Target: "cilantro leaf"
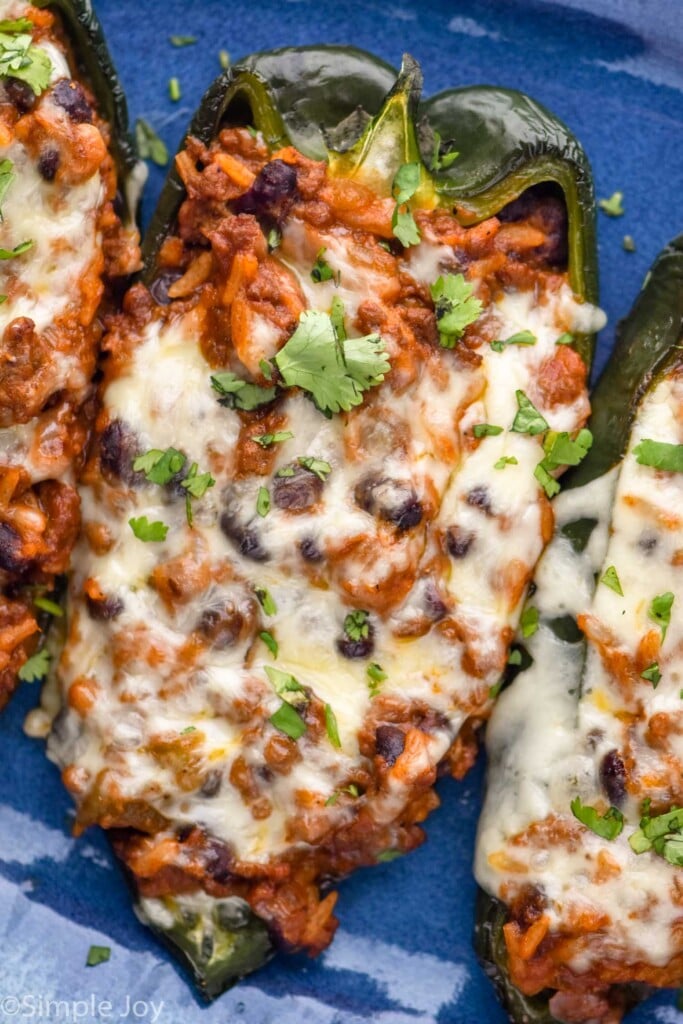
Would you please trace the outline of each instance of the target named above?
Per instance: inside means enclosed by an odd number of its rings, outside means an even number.
[[[577,435],[576,439],[572,439],[568,432],[558,432],[549,430],[544,440],[543,445],[546,456],[545,460],[547,468],[554,469],[564,465],[578,465],[583,459],[592,446],[593,436],[589,429],[583,428]]]
[[[518,666],[522,664],[522,655],[520,650],[512,650],[509,654],[508,658],[507,663],[512,666]]]
[[[336,716],[330,704],[326,703],[324,708],[326,731],[332,745],[337,749],[341,749],[341,743]]]
[[[343,301],[336,295],[333,299],[330,312],[330,317],[335,333],[336,337],[339,342],[346,342],[347,336],[344,321],[345,311]]]
[[[277,658],[279,653],[279,644],[271,632],[267,630],[259,631],[259,637],[270,651],[274,658]]]
[[[603,212],[612,217],[618,217],[624,215],[623,198],[623,193],[620,191],[616,191],[607,199],[600,199],[598,205]]]
[[[434,141],[434,145],[431,163],[431,170],[437,172],[443,170],[448,169],[459,155],[458,151],[450,150],[442,153],[442,139],[440,133],[434,129],[433,135]],[[447,146],[452,143],[446,143]]]
[[[91,967],[96,966],[109,961],[111,955],[111,951],[110,947],[98,945],[91,945],[86,960],[86,966]]]
[[[35,607],[40,609],[55,617],[63,618],[64,610],[60,605],[46,597],[40,596],[35,598],[34,603]]]
[[[375,860],[379,863],[388,863],[403,856],[401,851],[393,849],[387,849],[378,853]]]
[[[518,410],[510,429],[514,432],[522,433],[526,433],[532,436],[543,433],[549,429],[549,425],[530,400],[522,390],[517,390],[516,395]]]
[[[170,77],[168,84],[169,98],[174,102],[180,101],[181,96],[181,90],[179,80],[177,77]]]
[[[275,444],[281,443],[294,437],[294,434],[290,431],[276,431],[278,432],[268,433],[262,435],[252,436],[251,440],[265,449]]]
[[[560,485],[550,473],[544,459],[534,468],[534,476],[540,485],[544,490],[548,498],[552,498],[560,492]]]
[[[26,252],[32,248],[34,244],[34,240],[27,240],[20,243],[12,249],[0,248],[0,260],[7,260],[12,259]]]
[[[324,412],[348,411],[362,402],[362,393],[383,380],[390,367],[381,338],[375,334],[339,342],[330,315],[319,311],[309,310],[301,313],[298,327],[274,358],[286,386],[298,386],[310,393],[319,409]]]
[[[173,447],[164,450],[151,449],[136,458],[133,463],[133,471],[144,473],[147,480],[158,485],[166,485],[183,467],[186,460],[184,455]]]
[[[517,465],[518,461],[516,457],[512,456],[503,456],[494,463],[494,469],[500,470],[505,468],[508,465]]]
[[[368,686],[371,697],[377,696],[380,691],[381,685],[388,678],[387,674],[378,663],[372,662],[367,666],[366,670],[369,681]]]
[[[399,167],[393,180],[392,187],[392,193],[398,205],[403,205],[409,201],[416,193],[420,184],[420,166],[418,162],[404,164]]]
[[[392,230],[394,235],[401,243],[405,248],[419,244],[421,237],[418,227],[410,210],[402,211],[396,206],[392,218]]]
[[[270,494],[266,486],[260,486],[257,497],[256,508],[257,512],[260,517],[265,517],[270,510],[271,505]]]
[[[18,677],[20,681],[30,683],[36,682],[44,679],[48,672],[51,657],[46,647],[31,655],[18,671]]]
[[[653,817],[649,817],[649,808],[645,810],[640,822],[640,828],[629,837],[629,843],[632,849],[637,855],[652,850],[674,866],[683,866],[683,809],[674,806],[670,811]]]
[[[149,522],[147,516],[142,516],[129,519],[129,524],[135,536],[140,540],[146,542],[159,542],[165,540],[169,527],[161,521],[157,521]]]
[[[487,436],[497,436],[503,432],[503,428],[496,425],[485,423],[478,423],[473,426],[472,431],[475,438],[481,438]]]
[[[623,590],[620,581],[617,571],[614,565],[610,565],[599,581],[620,596],[624,596]]]
[[[624,821],[623,814],[617,808],[612,806],[602,815],[593,807],[589,805],[583,805],[579,796],[571,801],[570,807],[573,814],[582,824],[599,836],[610,841],[616,839],[623,829]]]
[[[209,472],[198,474],[198,467],[197,463],[192,463],[189,471],[187,477],[180,482],[180,486],[184,488],[188,494],[195,498],[199,498],[203,497],[207,490],[215,485],[215,480]]]
[[[661,673],[658,662],[655,661],[645,669],[644,669],[640,677],[652,683],[654,689],[656,689],[661,679]]]
[[[335,278],[334,271],[324,257],[326,250],[324,246],[317,252],[316,261],[311,271],[310,276],[314,283],[321,283]],[[339,284],[339,278],[335,283]]]
[[[221,403],[244,411],[250,411],[272,401],[276,395],[276,387],[267,388],[239,379],[231,370],[213,374],[210,379],[213,390],[222,396]]]
[[[671,618],[671,609],[674,603],[675,598],[673,592],[666,592],[653,598],[648,613],[649,617],[660,626],[662,634],[662,642],[664,641]]]
[[[178,48],[195,44],[197,41],[197,37],[190,35],[172,35],[168,37],[171,45]]]
[[[264,670],[275,690],[277,694],[289,703],[306,703],[308,699],[305,688],[300,683],[293,675],[271,666],[264,666]]]
[[[315,475],[324,483],[332,468],[328,462],[312,457],[300,457],[296,460],[303,468],[311,472]]]
[[[504,340],[495,340],[490,343],[492,349],[497,352],[502,352],[506,346],[514,345],[525,346],[535,345],[537,341],[537,337],[529,330],[524,330],[516,333]]]
[[[3,220],[1,206],[4,201],[10,187],[15,178],[12,161],[8,159],[3,159],[0,163],[0,220]]]
[[[364,610],[354,610],[346,615],[343,626],[344,631],[350,640],[355,641],[368,638],[370,629],[369,622],[369,613]]]
[[[307,730],[307,726],[295,708],[284,700],[280,707],[274,714],[270,716],[269,720],[274,727],[295,741],[299,739]]]
[[[482,313],[482,302],[473,296],[473,286],[467,282],[462,274],[447,274],[439,277],[430,287],[431,296],[435,304],[435,311],[441,346],[447,348],[453,348],[468,326],[476,321]]]
[[[255,587],[255,592],[258,600],[265,613],[270,616],[277,614],[277,606],[275,600],[267,589],[263,587]]]
[[[565,332],[556,339],[555,344],[558,345],[572,345],[574,341],[573,335],[569,332]]]
[[[0,77],[13,77],[25,82],[37,97],[48,87],[52,70],[52,63],[47,53],[42,49],[33,45],[31,33],[34,26],[28,19],[17,19],[13,21],[6,20],[0,23]]]
[[[143,159],[149,159],[157,165],[162,167],[167,165],[169,159],[167,147],[163,141],[157,134],[151,125],[145,119],[137,118],[135,125],[135,138],[139,156]]]
[[[633,450],[639,464],[670,472],[683,472],[683,445],[656,441],[645,437]]]
[[[520,620],[521,631],[524,638],[529,638],[537,632],[539,624],[539,609],[533,606],[526,606],[523,611]]]

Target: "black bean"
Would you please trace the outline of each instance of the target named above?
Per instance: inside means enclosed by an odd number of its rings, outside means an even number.
[[[366,659],[371,655],[374,648],[374,628],[369,624],[369,636],[354,640],[345,634],[337,640],[336,644],[337,648],[342,655],[348,659],[355,660]]]
[[[93,117],[93,111],[80,84],[67,79],[60,79],[56,84],[52,92],[52,96],[55,102],[66,111],[72,121],[76,123],[92,123]]]
[[[610,751],[603,757],[600,767],[600,782],[611,804],[618,807],[623,803],[626,795],[626,769],[620,753],[615,749]]]
[[[427,584],[424,591],[424,606],[427,613],[432,620],[437,622],[444,618],[448,612],[448,607],[442,598],[435,584],[430,580]]]
[[[403,752],[405,745],[405,734],[399,727],[392,725],[382,725],[377,728],[375,735],[376,752],[386,761],[389,766],[393,766],[398,758]]]
[[[139,453],[139,442],[131,428],[121,420],[116,419],[109,423],[101,435],[99,444],[100,448],[99,454],[101,467],[103,472],[116,480],[120,480],[129,485],[140,482],[144,479],[142,475],[133,471],[133,463]]]
[[[205,870],[218,884],[225,884],[231,879],[231,873],[232,857],[229,849],[225,844],[214,838],[207,838],[203,850],[203,858]]]
[[[656,536],[644,534],[638,541],[638,545],[645,554],[650,555],[654,551],[658,544],[658,540]]]
[[[244,625],[244,616],[232,601],[227,601],[219,607],[207,608],[202,614],[196,629],[210,641],[212,647],[217,650],[222,650],[235,645],[241,635]]]
[[[20,114],[24,114],[31,110],[34,104],[36,97],[32,89],[28,84],[17,78],[9,77],[4,82],[5,93],[10,101],[17,109]]]
[[[100,599],[95,599],[87,595],[86,601],[90,617],[98,621],[109,621],[119,616],[124,608],[124,603],[122,599],[116,596],[107,596]]]
[[[168,294],[168,290],[174,282],[178,280],[182,275],[183,271],[178,269],[164,271],[158,275],[149,287],[149,291],[156,302],[160,305],[168,305],[172,301]]]
[[[38,164],[38,170],[44,180],[50,182],[54,180],[60,161],[60,156],[59,151],[53,148],[48,148],[41,153]]]
[[[423,508],[413,487],[404,481],[396,481],[374,474],[370,474],[359,481],[354,492],[356,503],[367,512],[393,524],[402,532],[417,526],[423,518]]]
[[[492,507],[489,493],[486,485],[478,485],[467,493],[466,500],[470,506],[478,508],[487,515],[492,515]]]
[[[226,510],[220,517],[220,527],[222,531],[244,557],[254,561],[261,562],[269,560],[270,556],[262,544],[257,531],[254,527],[241,523],[232,511]]]
[[[290,476],[275,476],[273,481],[272,492],[273,503],[279,508],[294,512],[303,511],[310,508],[318,502],[322,493],[323,483],[315,474],[299,466],[292,466],[294,473]]]
[[[295,196],[297,185],[297,177],[295,168],[281,160],[275,159],[266,164],[249,189],[232,204],[235,212],[252,214],[273,219],[277,221],[283,219]]]
[[[22,541],[21,536],[15,528],[6,522],[0,522],[0,570],[16,574],[26,572],[30,567],[30,561],[24,557],[22,550]]]
[[[202,796],[210,798],[216,796],[220,790],[222,785],[223,777],[221,770],[217,769],[212,769],[207,774],[199,791]]]
[[[306,561],[313,562],[319,562],[323,560],[323,555],[316,541],[311,537],[304,537],[299,544],[299,548],[301,555]]]
[[[448,528],[446,535],[446,546],[447,550],[452,557],[456,559],[462,559],[467,555],[475,539],[475,536],[462,530],[459,526],[455,525]]]

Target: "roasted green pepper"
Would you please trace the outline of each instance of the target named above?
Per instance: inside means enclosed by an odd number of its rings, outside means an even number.
[[[562,189],[568,215],[569,278],[576,294],[590,303],[598,298],[594,227],[594,201],[589,165],[579,144],[558,120],[529,97],[514,91],[489,87],[463,88],[445,92],[421,104],[422,75],[419,66],[407,56],[399,73],[383,62],[360,50],[331,46],[281,50],[250,56],[223,73],[207,91],[188,133],[208,146],[223,126],[246,126],[258,130],[272,150],[290,144],[309,158],[328,161],[332,173],[368,182],[382,196],[392,196],[392,182],[399,167],[409,162],[419,166],[418,198],[426,205],[455,209],[463,224],[474,224],[494,215],[530,187],[549,182]],[[189,967],[205,996],[212,997],[262,964],[273,951],[266,926],[251,912],[241,919],[239,929],[211,913],[186,915],[179,900],[167,898],[159,915],[139,901],[140,914]],[[178,211],[187,194],[175,168],[168,177],[143,244],[143,283],[150,285],[164,272],[157,262],[162,242],[175,231]],[[593,350],[593,337],[576,335],[571,343],[590,367]],[[452,140],[459,154],[453,161],[439,159],[439,140]]]
[[[679,236],[664,249],[655,262],[629,315],[620,325],[614,350],[592,394],[592,417],[589,423],[596,441],[581,465],[563,477],[563,490],[581,487],[597,480],[620,462],[626,450],[639,403],[666,373],[680,365],[683,336],[683,236]],[[556,1020],[549,1007],[550,991],[527,997],[515,987],[509,977],[507,952],[503,929],[510,917],[507,905],[480,889],[478,897],[474,938],[475,948],[486,974],[490,977],[511,1019],[522,1024],[550,1024]],[[583,518],[562,525],[561,532],[579,552],[583,550],[596,524],[596,520]],[[614,1003],[625,1011],[647,996],[647,988],[641,984],[623,984],[613,987]],[[585,651],[586,643],[573,620],[574,634],[565,636],[561,631],[563,621],[548,620],[557,638],[575,646],[580,641]]]

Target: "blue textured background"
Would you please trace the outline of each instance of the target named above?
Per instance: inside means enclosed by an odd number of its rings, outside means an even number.
[[[500,1024],[505,1019],[472,953],[470,942],[474,889],[469,870],[482,775],[481,767],[460,784],[446,781],[440,787],[444,805],[428,822],[429,843],[409,858],[359,874],[341,887],[339,933],[331,949],[316,963],[298,958],[277,961],[206,1009],[129,909],[128,895],[101,835],[94,831],[75,844],[69,837],[69,802],[39,745],[20,734],[23,716],[37,698],[36,687],[25,687],[0,722],[0,778],[6,780],[0,805],[0,1020],[157,1020],[162,1024],[276,1024],[487,1024]],[[407,49],[423,63],[427,93],[466,83],[496,83],[529,91],[565,119],[583,142],[593,164],[598,196],[624,191],[625,216],[599,219],[602,303],[610,319],[600,344],[601,360],[610,347],[615,321],[626,313],[656,252],[683,226],[683,5],[677,0],[567,0],[563,3],[461,2],[259,0],[248,5],[219,0],[146,2],[95,0],[128,96],[132,118],[143,116],[155,126],[173,151],[201,94],[219,68],[218,51],[226,48],[234,59],[254,49],[326,41],[370,48],[396,65]],[[631,1024],[683,1024],[671,995],[663,994],[632,1014]],[[83,967],[91,942],[112,946],[112,961],[93,970]],[[153,167],[145,198],[145,218],[150,214],[164,174]],[[175,50],[167,40],[170,33],[197,35],[197,45]],[[180,78],[183,99],[174,105],[167,97],[169,76]],[[620,243],[627,232],[636,239],[637,253],[625,254]],[[111,1003],[93,1011],[92,1000]]]

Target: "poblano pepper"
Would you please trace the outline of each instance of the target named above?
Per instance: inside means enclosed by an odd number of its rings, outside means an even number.
[[[562,190],[568,217],[568,269],[571,286],[580,298],[593,303],[597,297],[597,270],[594,231],[594,199],[589,164],[579,144],[563,124],[538,103],[518,91],[488,87],[451,89],[425,102],[421,101],[422,73],[414,60],[406,56],[400,73],[373,56],[352,48],[315,46],[254,54],[231,67],[209,88],[187,133],[208,146],[223,126],[248,126],[259,132],[272,151],[290,144],[310,159],[327,160],[331,173],[369,183],[379,195],[390,197],[396,172],[405,163],[419,166],[418,205],[455,210],[462,223],[469,225],[493,216],[531,187],[550,182]],[[265,925],[241,902],[237,926],[224,916],[186,914],[178,900],[166,899],[166,915],[145,918],[186,963],[204,994],[212,998],[244,975],[257,968],[272,954],[273,944]],[[186,194],[177,170],[171,170],[144,242],[144,282],[150,286],[164,271],[157,261],[162,242],[176,229],[176,217]],[[576,334],[571,343],[590,367],[593,350],[593,336]],[[440,159],[441,147],[458,149],[457,159]]]

